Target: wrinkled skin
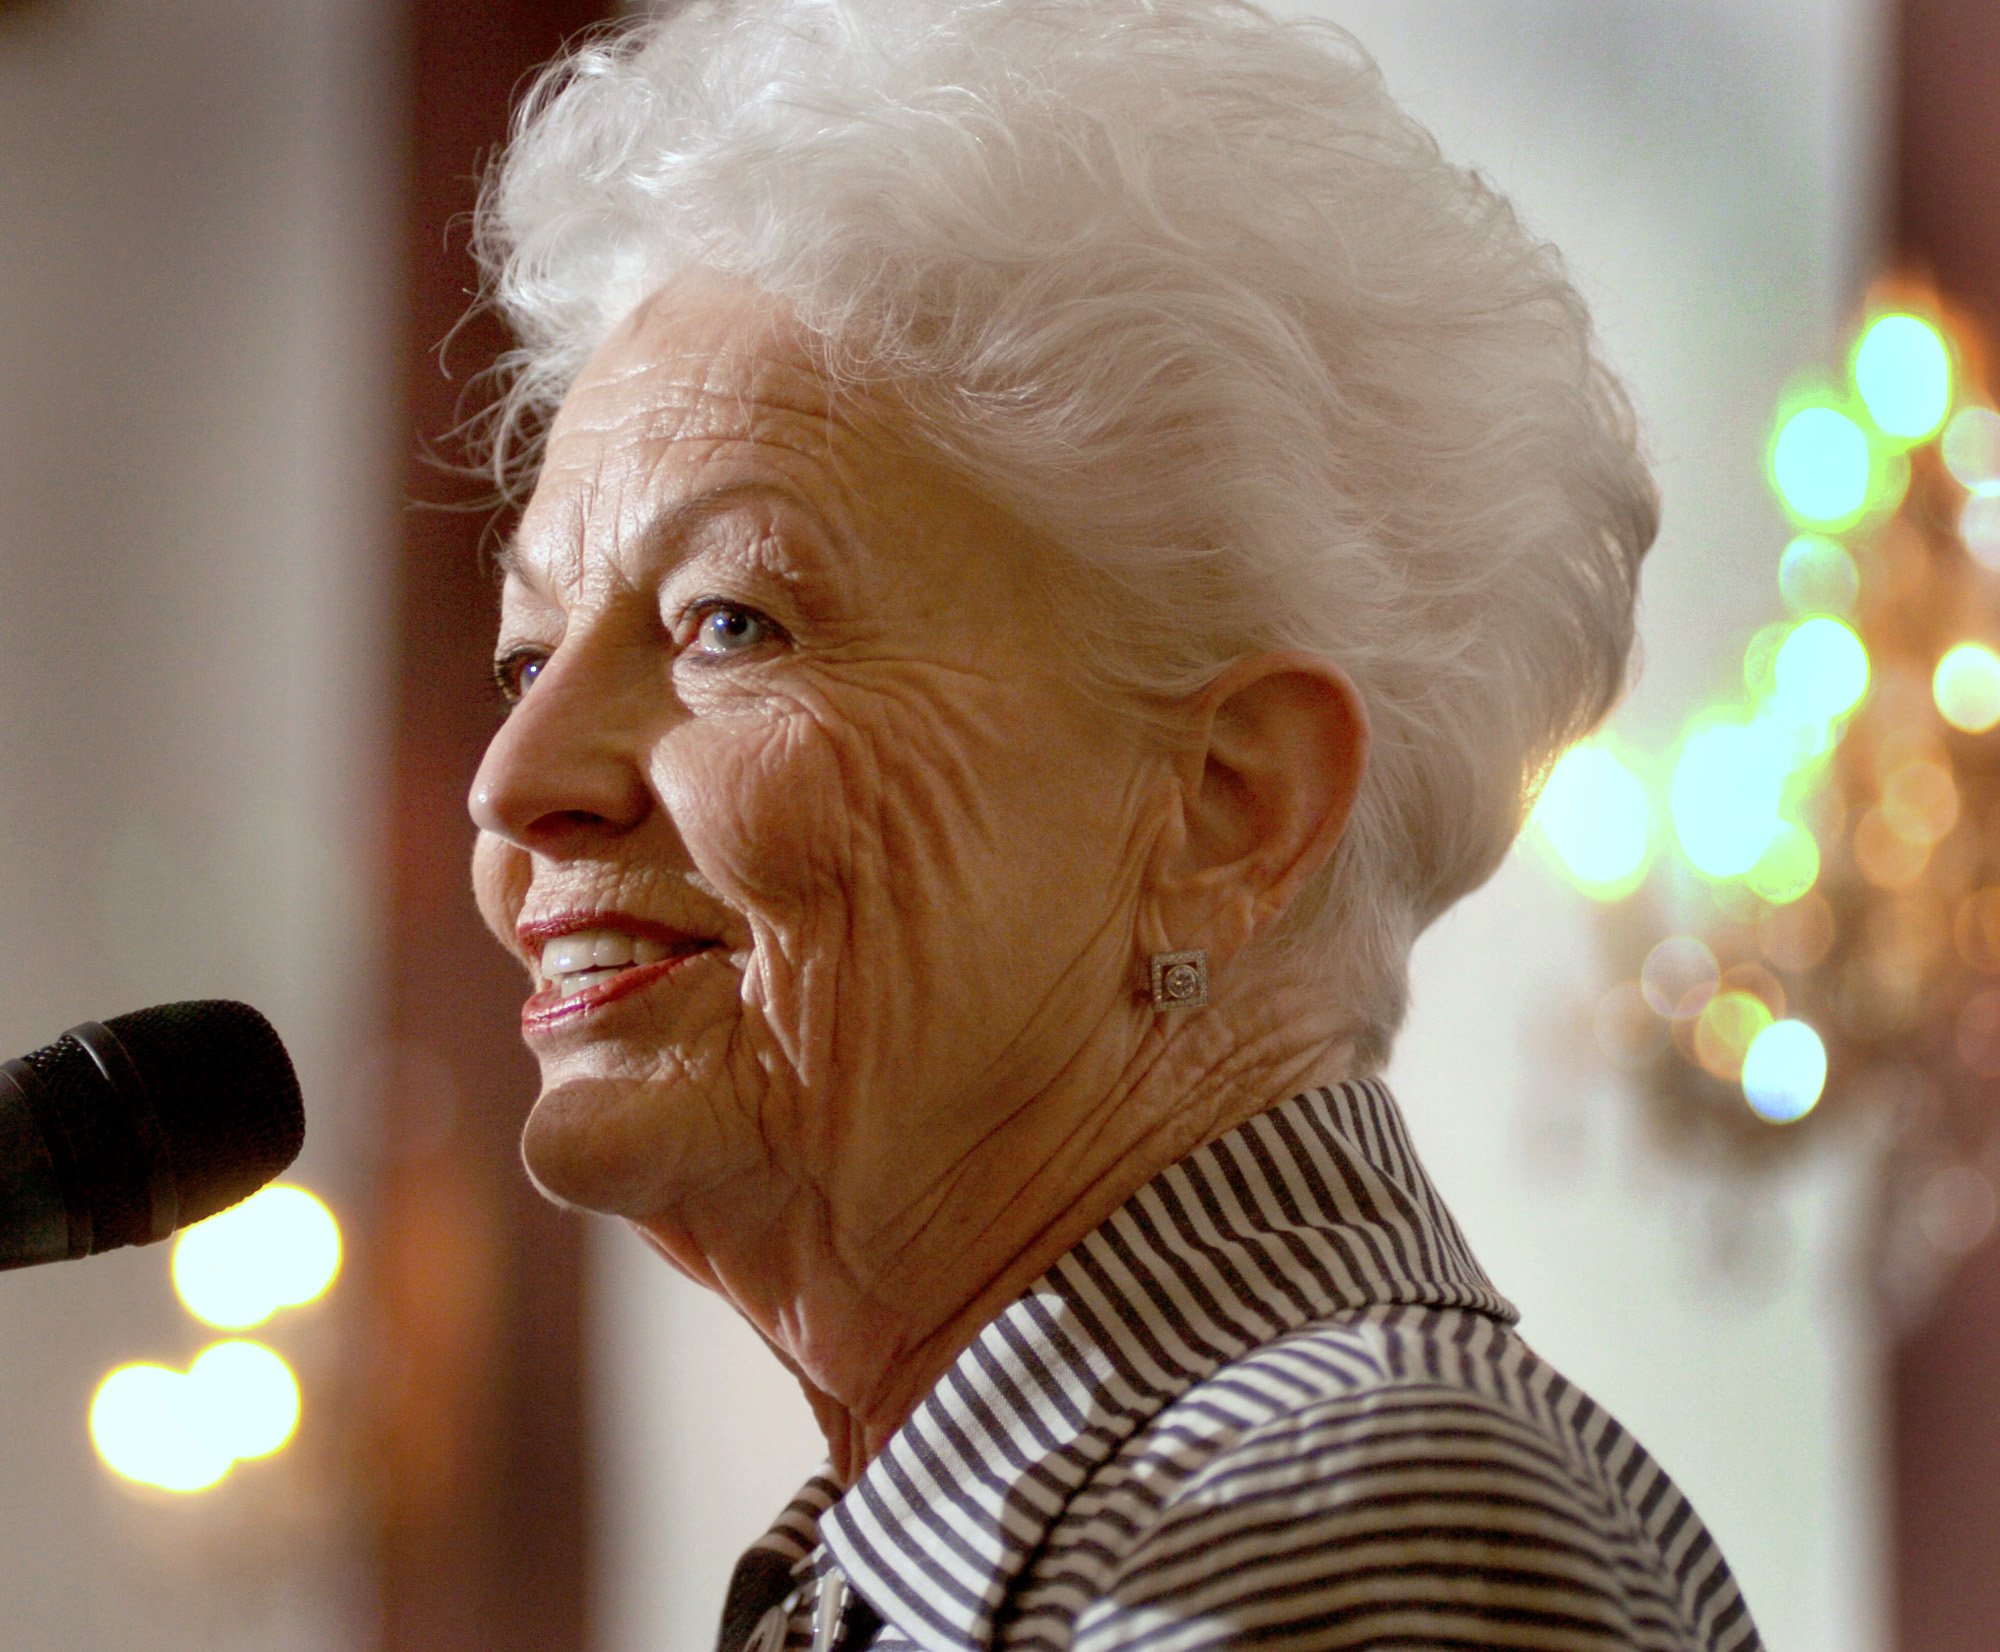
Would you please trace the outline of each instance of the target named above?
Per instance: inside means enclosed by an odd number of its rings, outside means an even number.
[[[706,277],[681,282],[642,307],[586,367],[565,403],[509,558],[497,652],[528,685],[489,749],[473,789],[476,893],[488,925],[535,971],[516,926],[561,914],[616,912],[720,943],[645,988],[531,1038],[543,1081],[523,1138],[529,1170],[553,1197],[631,1219],[677,1267],[728,1296],[805,1383],[843,1476],[851,1479],[983,1322],[1160,1167],[1345,1060],[1324,1008],[1251,970],[1199,1015],[1157,1016],[1138,991],[1152,950],[1207,944],[1221,975],[1331,849],[1362,761],[1360,715],[1337,672],[1265,665],[1190,710],[1187,739],[1175,742],[1084,691],[1055,619],[1043,548],[894,435],[888,410],[830,393],[780,306]],[[1285,740],[1334,749],[1323,776]]]

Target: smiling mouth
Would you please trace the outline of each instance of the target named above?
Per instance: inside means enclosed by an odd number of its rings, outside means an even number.
[[[537,960],[537,988],[522,1009],[523,1030],[528,1034],[552,1029],[657,981],[694,957],[720,946],[713,938],[676,935],[663,937],[610,928],[579,928],[545,938]]]
[[[542,946],[538,967],[542,994],[564,1002],[636,968],[677,961],[709,949],[715,942],[692,937],[663,941],[609,929],[582,929],[548,939]]]

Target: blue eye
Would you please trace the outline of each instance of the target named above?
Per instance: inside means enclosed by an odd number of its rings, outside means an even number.
[[[693,644],[694,651],[710,658],[745,652],[771,640],[776,635],[776,627],[753,610],[725,603],[708,605],[700,614]]]
[[[493,682],[501,698],[509,705],[517,703],[536,679],[546,661],[546,655],[541,649],[518,647],[503,653],[493,664]]]

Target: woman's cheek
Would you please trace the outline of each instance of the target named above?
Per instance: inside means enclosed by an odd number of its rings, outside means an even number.
[[[491,832],[481,831],[475,839],[472,857],[472,880],[476,905],[488,929],[503,945],[511,948],[519,915],[525,902],[533,871],[528,854]]]
[[[751,921],[786,929],[815,900],[838,888],[851,823],[840,804],[840,776],[827,739],[810,718],[798,714],[771,721],[723,720],[691,724],[677,733],[656,774],[656,785],[695,869]]]

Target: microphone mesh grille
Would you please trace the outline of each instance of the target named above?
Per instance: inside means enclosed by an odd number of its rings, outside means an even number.
[[[208,1000],[160,1005],[115,1018],[106,1024],[120,1038],[143,1076],[173,1157],[181,1200],[180,1225],[189,1225],[246,1197],[289,1165],[302,1147],[304,1130],[302,1100],[294,1068],[274,1028],[256,1009],[236,1001]]]

